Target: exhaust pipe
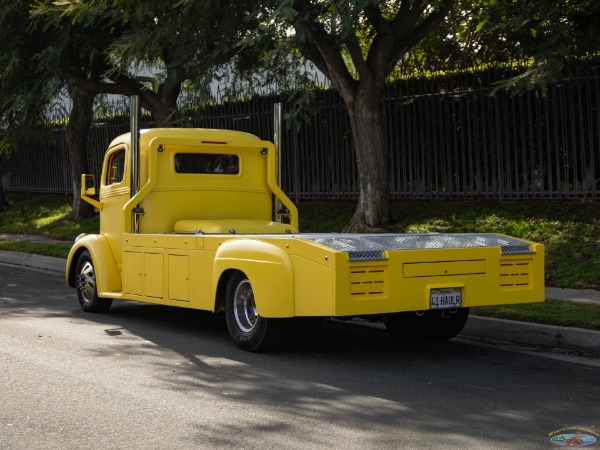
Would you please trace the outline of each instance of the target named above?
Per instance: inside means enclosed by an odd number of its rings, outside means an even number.
[[[130,198],[133,198],[139,190],[139,159],[140,147],[139,112],[140,108],[139,103],[139,96],[135,95],[131,97],[130,108],[130,135],[131,139],[130,148]],[[144,211],[137,205],[132,209],[131,226],[131,232],[136,234],[139,233],[139,217]]]
[[[130,198],[134,197],[138,190],[139,186],[139,141],[140,137],[139,128],[139,96],[136,95],[131,97],[130,108],[130,134],[131,138],[130,151]]]
[[[281,157],[282,135],[282,103],[274,103],[274,137],[273,141],[276,152],[275,159],[276,157],[276,180],[278,187],[281,187]],[[282,222],[282,212],[281,210],[282,206],[280,201],[276,198],[274,206],[274,214],[276,222]]]
[[[282,135],[282,103],[274,103],[274,143],[276,151],[276,178],[278,186],[281,187],[281,157]]]

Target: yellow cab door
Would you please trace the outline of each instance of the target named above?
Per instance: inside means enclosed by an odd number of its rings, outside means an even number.
[[[123,208],[125,204],[129,199],[130,194],[129,179],[129,168],[127,146],[123,144],[109,149],[105,158],[100,186],[100,199],[103,205],[102,213],[100,216],[100,231],[108,241],[120,272],[122,269],[122,257],[121,253],[124,227],[123,218]]]

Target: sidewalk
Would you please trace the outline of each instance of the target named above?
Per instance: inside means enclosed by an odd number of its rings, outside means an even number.
[[[600,305],[600,291],[579,289],[568,289],[545,287],[546,299],[568,301],[585,304],[596,304]]]
[[[530,345],[542,347],[589,353],[600,356],[600,332],[577,328],[555,326],[490,318],[471,315],[461,335],[503,341],[525,345]],[[46,270],[64,275],[66,259],[16,252],[0,251],[0,263],[3,263]],[[547,287],[546,292],[546,298],[557,300],[600,305],[600,291],[590,290],[551,288]],[[19,240],[23,241],[55,243],[63,245],[71,245],[71,242],[55,241],[39,236],[0,234],[0,240]]]
[[[71,241],[64,241],[52,239],[42,236],[37,235],[21,234],[14,234],[0,233],[0,240],[14,241],[19,242],[35,242],[53,244],[69,246],[69,247],[74,243]]]

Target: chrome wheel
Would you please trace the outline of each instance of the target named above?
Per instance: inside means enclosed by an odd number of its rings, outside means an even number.
[[[102,298],[98,297],[97,282],[93,261],[88,251],[84,249],[79,256],[75,273],[76,275],[75,284],[78,300],[83,310],[87,312],[98,313],[107,312],[110,308],[112,303],[112,299]]]
[[[247,333],[251,332],[255,326],[259,316],[255,304],[253,291],[249,280],[244,279],[236,287],[234,295],[234,314],[235,320],[239,329]]]
[[[96,291],[96,282],[94,268],[91,261],[85,261],[81,268],[77,278],[77,287],[86,304],[94,300]]]
[[[256,305],[252,286],[247,276],[242,272],[236,271],[230,275],[227,284],[225,300],[225,316],[228,330],[231,337],[238,347],[244,350],[253,352],[266,351],[274,348],[281,342],[285,329],[286,319],[270,318],[265,318],[259,315]]]

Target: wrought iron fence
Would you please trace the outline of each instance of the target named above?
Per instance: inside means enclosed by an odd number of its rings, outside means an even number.
[[[391,190],[394,199],[470,198],[506,199],[533,198],[577,198],[598,199],[600,190],[600,62],[592,60],[571,66],[562,83],[549,87],[545,94],[535,91],[513,96],[503,91],[489,95],[497,82],[514,74],[511,69],[491,69],[437,77],[401,80],[387,86],[382,102],[388,148]],[[358,179],[349,121],[341,99],[332,90],[320,90],[315,95],[310,119],[300,125],[291,122],[283,137],[282,175],[284,191],[293,199],[327,199],[356,198],[358,194]],[[63,132],[58,129],[55,141],[44,144],[24,143],[8,157],[0,157],[0,173],[5,190],[14,191],[70,193],[72,188]],[[271,139],[273,132],[273,104],[278,101],[284,102],[284,111],[292,107],[283,95],[266,95],[240,101],[209,105],[195,111],[186,112],[188,124],[197,127],[234,129],[253,133],[264,139]],[[89,135],[88,152],[90,171],[99,175],[103,153],[113,137],[128,131],[128,103],[127,99],[97,109],[97,116]],[[144,115],[141,126],[152,127],[151,117]],[[55,119],[65,120],[64,113],[57,111]]]

